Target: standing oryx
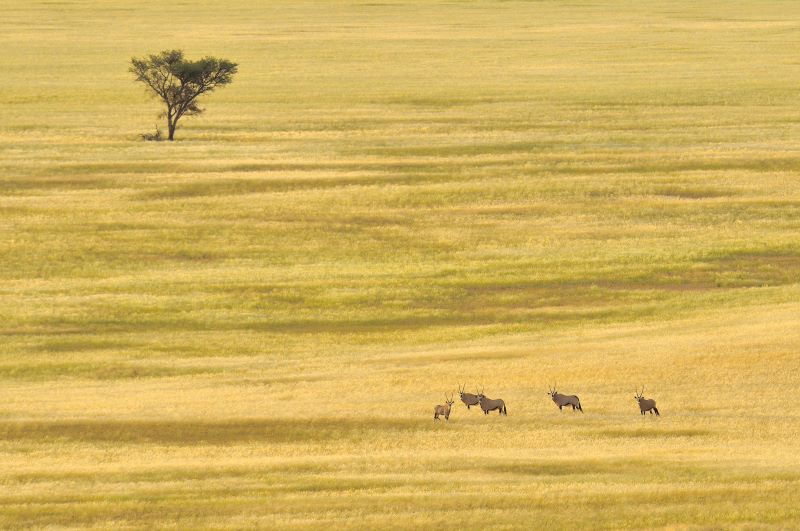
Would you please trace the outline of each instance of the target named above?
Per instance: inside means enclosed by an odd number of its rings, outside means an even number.
[[[463,387],[459,386],[460,400],[468,407],[468,411],[472,405],[479,405],[478,395],[463,392],[465,391],[466,383]]]
[[[506,405],[502,399],[490,399],[485,396],[482,389],[477,396],[479,404],[485,415],[488,415],[490,411],[497,410],[500,415],[507,415]]]
[[[637,392],[635,399],[638,403],[640,408],[641,415],[645,415],[648,410],[651,414],[652,415],[654,411],[656,416],[661,416],[656,406],[655,400],[651,399],[645,399],[643,396],[644,387],[643,386],[641,392]]]
[[[572,406],[573,411],[577,409],[583,413],[579,398],[574,395],[565,395],[558,393],[554,385],[548,393],[551,397],[554,403],[558,406],[560,411],[565,406]]]
[[[445,394],[446,401],[444,406],[440,405],[435,406],[434,411],[434,420],[439,420],[440,415],[444,416],[445,421],[449,421],[449,417],[454,400],[452,394],[449,398]]]

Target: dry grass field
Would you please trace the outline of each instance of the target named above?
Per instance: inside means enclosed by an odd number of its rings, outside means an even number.
[[[495,1],[163,2],[4,0],[0,6],[3,82],[0,88],[0,528],[206,528],[357,529],[800,528],[800,54],[800,4],[793,1]],[[127,73],[129,58],[171,48],[229,58],[241,65],[233,84],[205,99],[206,114],[184,120],[174,143],[142,142],[138,133],[152,132],[159,107]],[[463,382],[507,401],[508,417],[486,416],[457,403],[448,424],[432,422],[433,407]],[[580,396],[586,413],[559,412],[545,392],[551,383]],[[632,396],[643,384],[663,416],[641,417]]]

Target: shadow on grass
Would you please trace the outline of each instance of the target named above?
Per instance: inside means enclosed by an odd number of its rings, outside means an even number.
[[[180,367],[144,365],[116,362],[79,362],[75,363],[27,363],[8,365],[0,365],[0,380],[44,381],[53,379],[68,378],[99,380],[117,380],[126,379],[170,377],[220,373],[223,369],[208,367]]]
[[[393,420],[383,419],[379,422],[369,419],[272,419],[255,418],[224,421],[180,420],[67,420],[45,421],[12,421],[0,422],[0,441],[13,441],[22,440],[44,442],[68,440],[86,442],[148,443],[174,445],[223,444],[254,442],[289,443],[351,440],[355,441],[373,437],[378,433],[384,436],[394,434],[398,436],[415,430],[432,429],[427,422],[423,424],[418,420]]]
[[[632,459],[586,459],[576,458],[568,460],[524,460],[499,462],[481,467],[483,471],[522,476],[577,476],[596,475],[631,476],[644,473],[652,480],[654,474],[662,474],[666,472],[672,476],[686,476],[696,473],[701,467],[678,463],[671,463],[660,460]]]
[[[647,429],[637,428],[635,429],[610,429],[598,430],[591,433],[594,435],[603,437],[624,438],[650,438],[655,439],[677,437],[703,437],[711,434],[711,431],[702,429]]]

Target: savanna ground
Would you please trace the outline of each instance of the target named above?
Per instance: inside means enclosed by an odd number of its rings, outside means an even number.
[[[3,71],[0,112],[0,527],[9,527],[545,528],[800,527],[800,414],[797,406],[800,371],[800,7],[796,2],[333,2],[50,2],[3,0],[0,19]],[[158,108],[126,70],[131,56],[182,47],[191,58],[212,53],[241,63],[235,83],[207,98],[207,114],[184,121],[174,144],[141,142],[137,134],[152,131]],[[432,408],[461,381],[507,400],[509,417],[486,416],[457,404],[449,424],[432,422]],[[544,393],[551,382],[581,397],[586,414],[560,413]],[[640,417],[632,395],[639,384],[657,401],[663,417]]]

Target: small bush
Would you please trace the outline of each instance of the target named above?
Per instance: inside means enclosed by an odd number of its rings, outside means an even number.
[[[156,124],[156,132],[153,134],[145,133],[140,135],[143,140],[146,141],[161,141],[162,139],[162,135],[160,130]]]

